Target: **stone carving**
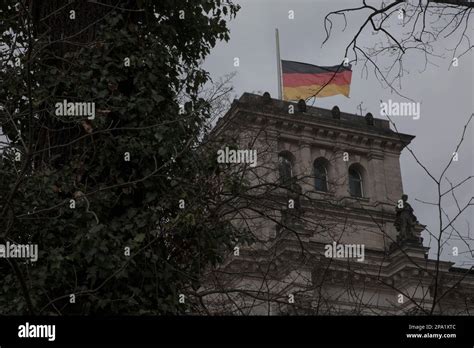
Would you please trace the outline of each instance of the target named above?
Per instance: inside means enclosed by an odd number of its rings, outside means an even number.
[[[336,119],[340,119],[340,110],[338,106],[334,106],[331,111],[332,117],[332,118]]]
[[[370,126],[374,126],[374,118],[372,114],[371,113],[367,113],[365,117],[366,123],[366,124]]]
[[[297,107],[299,112],[303,112],[303,113],[307,111],[307,108],[306,103],[304,99],[300,99],[297,104]]]
[[[397,241],[403,241],[408,240],[417,241],[419,239],[415,233],[415,227],[418,222],[416,217],[413,212],[414,211],[410,204],[407,202],[408,196],[405,194],[403,194],[401,200],[397,203],[396,210],[396,216],[394,224],[396,228],[399,233],[397,237]]]

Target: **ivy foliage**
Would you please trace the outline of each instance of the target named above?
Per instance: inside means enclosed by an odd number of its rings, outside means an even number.
[[[0,260],[0,312],[4,314],[173,314],[192,311],[193,301],[189,294],[200,286],[200,277],[205,270],[221,262],[227,251],[247,237],[219,215],[218,168],[213,153],[199,149],[210,115],[208,102],[200,98],[198,91],[210,78],[199,64],[217,42],[230,40],[227,21],[236,15],[239,7],[228,1],[208,0],[178,1],[172,0],[146,1],[105,0],[96,2],[33,1],[8,1],[0,3],[0,125],[3,131],[0,170],[0,242],[37,244],[39,249],[38,261]],[[96,117],[57,115],[57,104],[65,101],[94,103]],[[179,303],[179,294],[185,294],[185,303]]]

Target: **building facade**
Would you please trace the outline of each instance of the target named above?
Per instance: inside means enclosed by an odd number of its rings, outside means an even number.
[[[322,315],[361,315],[443,314],[468,315],[474,312],[474,275],[472,271],[454,267],[452,262],[431,260],[420,236],[424,228],[416,219],[407,199],[402,199],[403,189],[399,159],[401,152],[415,136],[393,132],[388,121],[375,118],[369,113],[365,117],[341,112],[337,106],[331,110],[307,106],[302,100],[297,104],[274,99],[267,93],[262,96],[245,93],[217,123],[212,136],[223,146],[230,141],[240,150],[257,151],[256,167],[241,163],[229,170],[240,170],[247,181],[241,204],[232,218],[234,224],[251,233],[254,238],[248,244],[237,245],[225,263],[210,272],[202,293],[208,307],[216,314],[265,315],[299,314]]]

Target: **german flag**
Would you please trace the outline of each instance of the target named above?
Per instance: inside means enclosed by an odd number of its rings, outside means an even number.
[[[340,65],[327,67],[323,67],[299,62],[282,60],[283,88],[283,100],[293,100],[306,99],[312,97],[325,97],[340,94],[349,97],[351,78],[352,73],[351,69],[351,65],[346,66]]]

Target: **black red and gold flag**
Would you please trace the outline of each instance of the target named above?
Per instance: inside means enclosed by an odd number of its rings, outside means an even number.
[[[306,99],[312,97],[326,97],[340,94],[349,97],[351,79],[352,73],[350,65],[340,65],[325,67],[293,61],[282,60],[283,100],[293,100]]]

